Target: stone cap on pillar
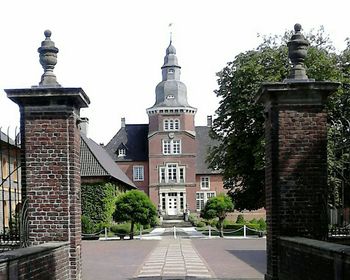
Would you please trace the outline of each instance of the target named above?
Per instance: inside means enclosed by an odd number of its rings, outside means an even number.
[[[301,82],[299,81],[294,83],[289,81],[290,82],[268,83],[263,83],[259,89],[258,98],[256,99],[256,103],[272,104],[307,105],[321,105],[325,103],[329,95],[330,95],[336,91],[341,84],[337,82],[325,81],[307,81]]]
[[[73,106],[76,108],[86,108],[90,104],[90,100],[82,88],[51,87],[31,87],[33,88],[15,89],[5,89],[6,94],[7,92],[7,97],[16,103],[20,106],[34,106],[38,107],[47,106]]]

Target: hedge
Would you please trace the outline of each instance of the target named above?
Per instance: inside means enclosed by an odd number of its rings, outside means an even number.
[[[117,185],[110,183],[100,184],[90,184],[81,186],[82,212],[82,217],[87,217],[82,219],[83,227],[85,229],[94,230],[96,231],[104,227],[109,227],[112,222],[112,215],[115,209],[115,202],[117,197],[120,193],[119,188]],[[89,225],[83,225],[87,222]],[[94,226],[89,224],[92,222]]]

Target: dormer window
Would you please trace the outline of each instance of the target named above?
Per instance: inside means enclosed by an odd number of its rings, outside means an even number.
[[[122,157],[126,156],[126,149],[124,148],[119,148],[118,151],[118,157]]]
[[[174,73],[174,69],[170,69],[169,68],[168,73],[172,73],[170,74]]]
[[[167,95],[166,98],[166,99],[170,100],[168,99],[174,99],[175,98],[174,95]]]

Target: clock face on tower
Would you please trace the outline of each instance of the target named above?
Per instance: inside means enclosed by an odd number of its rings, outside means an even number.
[[[170,139],[173,139],[174,137],[174,133],[172,132],[171,131],[168,135]]]

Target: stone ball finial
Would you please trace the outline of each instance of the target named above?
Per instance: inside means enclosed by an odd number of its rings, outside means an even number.
[[[305,59],[307,55],[307,51],[309,43],[306,39],[301,32],[301,24],[297,23],[294,25],[294,29],[295,33],[292,36],[290,40],[287,44],[288,46],[288,56],[292,63],[292,68],[289,76],[289,80],[308,80],[304,64]]]
[[[45,40],[41,42],[41,47],[38,48],[39,55],[40,59],[40,63],[42,66],[44,70],[44,74],[42,75],[41,80],[39,84],[39,86],[46,87],[55,87],[60,86],[57,81],[56,78],[55,74],[53,72],[55,66],[57,62],[57,54],[59,50],[55,46],[55,44],[51,39],[52,32],[49,30],[44,30]]]
[[[294,27],[295,33],[300,32],[302,28],[301,24],[297,23],[294,25]]]
[[[51,37],[52,32],[51,31],[47,29],[47,30],[44,31],[44,34],[47,40],[48,39]]]

